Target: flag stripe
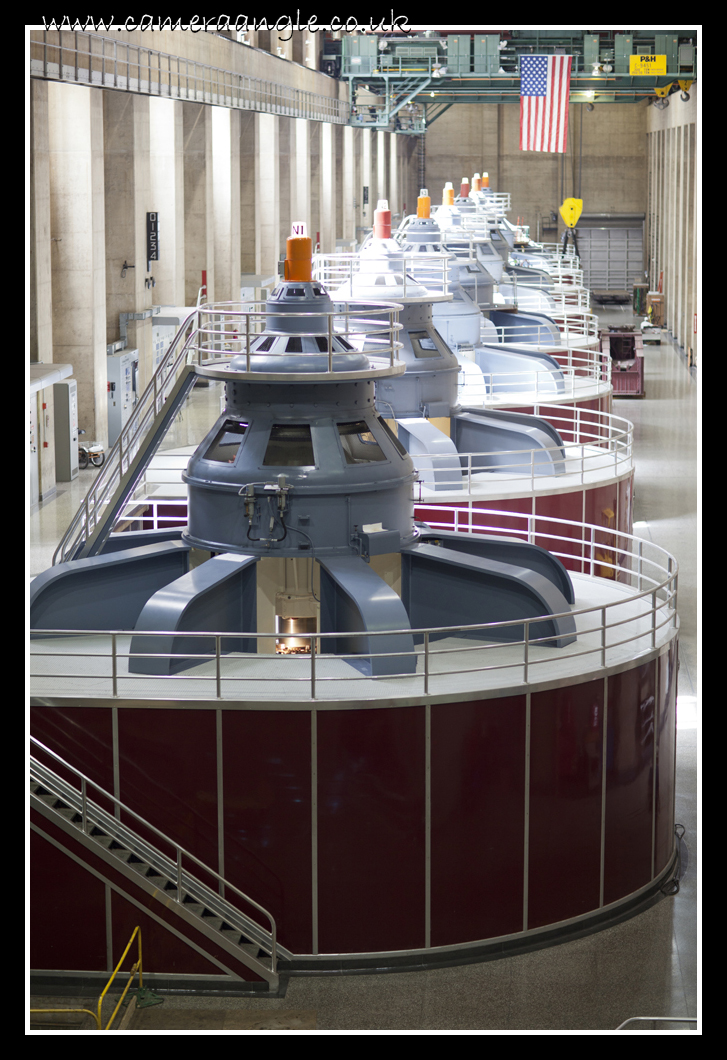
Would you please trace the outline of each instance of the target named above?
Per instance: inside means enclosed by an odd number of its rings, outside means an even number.
[[[521,107],[520,149],[527,150],[564,153],[567,146],[569,86],[572,56],[521,56]]]

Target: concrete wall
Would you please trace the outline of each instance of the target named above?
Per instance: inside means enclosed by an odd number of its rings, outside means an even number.
[[[430,126],[426,134],[426,183],[434,204],[441,203],[445,181],[452,181],[457,194],[461,178],[466,175],[471,182],[474,172],[488,172],[493,190],[511,193],[511,222],[523,217],[532,237],[554,242],[564,230],[558,210],[565,197],[582,197],[584,213],[645,213],[647,195],[646,103],[642,104],[601,104],[588,112],[584,104],[570,105],[568,147],[564,155],[519,150],[519,105],[511,104],[454,105]],[[557,214],[557,228],[549,229],[551,211]]]
[[[416,200],[415,140],[280,114],[259,113],[84,85],[32,80],[30,117],[31,205],[30,359],[71,363],[78,383],[80,424],[89,438],[108,443],[106,345],[121,339],[120,314],[140,315],[127,324],[128,347],[140,349],[140,385],[143,391],[153,369],[151,308],[155,305],[195,305],[205,272],[208,300],[237,300],[241,275],[275,276],[292,220],[305,220],[324,252],[334,252],[337,239],[362,237],[362,228],[371,224],[377,198],[388,198],[395,213]],[[312,69],[307,40],[293,41],[292,62],[216,35],[167,32],[115,34],[114,40],[188,59],[337,99],[347,99],[347,86]],[[159,213],[160,259],[147,263],[146,213]],[[52,402],[47,402],[39,429],[48,427],[50,444],[43,452],[44,477],[53,479]],[[127,54],[121,47],[116,70],[122,78],[140,72],[125,65]],[[83,34],[56,34],[68,50],[78,41],[86,48]],[[73,70],[73,53],[66,51],[62,61]],[[369,186],[369,204],[364,212],[363,185]],[[101,73],[101,60],[93,59],[94,73]]]
[[[667,327],[696,364],[699,334],[695,329],[699,292],[700,210],[698,198],[699,184],[697,156],[698,87],[694,85],[690,88],[688,101],[682,101],[680,91],[668,97],[669,106],[660,110],[652,105],[647,110],[648,189],[647,242],[647,264],[651,289],[656,289],[662,275]]]

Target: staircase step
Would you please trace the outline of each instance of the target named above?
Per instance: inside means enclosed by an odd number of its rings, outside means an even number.
[[[220,931],[224,922],[222,918],[213,914],[207,910],[203,910],[201,917],[207,925],[218,931]]]
[[[108,849],[117,857],[127,864],[132,856],[131,851],[130,851],[119,844],[114,845],[113,841]]]
[[[72,823],[80,823],[83,819],[82,815],[72,808],[66,807],[61,808],[56,808],[57,812],[66,819]]]

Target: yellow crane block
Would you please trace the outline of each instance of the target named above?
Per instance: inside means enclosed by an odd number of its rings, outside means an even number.
[[[560,213],[567,227],[574,228],[578,220],[581,215],[583,207],[583,199],[567,198],[560,207]]]

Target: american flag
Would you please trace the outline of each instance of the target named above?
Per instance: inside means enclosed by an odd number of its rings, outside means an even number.
[[[520,107],[520,150],[565,153],[567,144],[569,86],[572,56],[557,55],[549,56],[521,56],[520,62],[521,84]]]

